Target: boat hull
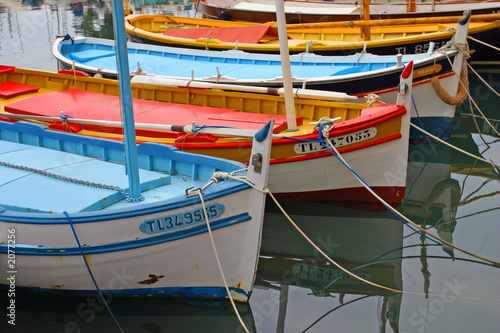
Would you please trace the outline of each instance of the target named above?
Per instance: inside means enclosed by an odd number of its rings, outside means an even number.
[[[270,55],[258,58],[252,53],[234,53],[222,54],[215,52],[191,55],[197,60],[188,60],[189,55],[179,48],[164,49],[152,45],[146,46],[129,42],[129,56],[141,64],[141,69],[147,73],[160,76],[145,79],[139,74],[131,82],[149,82],[153,84],[161,84],[162,77],[188,80],[192,74],[197,81],[246,86],[281,88],[284,80],[280,77],[265,78],[264,74],[276,72],[276,64],[280,64],[280,59]],[[450,51],[434,54],[428,52],[428,44],[422,57],[416,55],[402,60],[406,63],[410,59],[414,59],[414,91],[415,107],[412,111],[412,122],[442,139],[448,139],[451,132],[451,121],[454,116],[455,106],[446,104],[437,95],[431,83],[431,78],[436,76],[443,87],[449,92],[457,83],[449,77],[454,74],[450,64],[455,58],[459,51]],[[345,74],[340,73],[321,77],[292,77],[293,87],[345,93],[358,96],[363,103],[367,95],[376,94],[385,102],[394,101],[397,94],[396,89],[404,66],[397,66],[397,56],[382,57],[387,64],[376,56],[360,54],[358,61],[364,67],[373,58],[373,70],[356,72]],[[70,57],[80,58],[80,50],[84,55],[90,48],[112,53],[114,49],[113,45],[98,39],[76,38],[70,41],[56,40],[53,47],[53,53],[58,60],[61,68],[70,70],[72,66],[91,75],[98,73],[109,78],[116,79],[116,69],[109,64],[108,57],[93,59],[74,63]],[[309,55],[305,54],[301,59],[294,55],[291,59],[294,63],[292,70],[292,76],[296,68],[301,74],[306,67],[312,73],[324,73],[321,64],[328,61],[321,56]],[[349,60],[344,57],[332,57],[327,59],[342,66],[351,66],[350,61],[356,63],[356,56]],[[411,137],[420,138],[425,135],[414,129],[410,133]],[[262,64],[263,70],[247,63],[273,63],[267,67]],[[202,73],[196,70],[192,73],[183,68],[198,68],[203,65]],[[246,70],[255,69],[251,77],[240,69]],[[166,66],[165,58],[169,59],[174,58],[172,65]],[[135,62],[130,69],[132,74],[137,68]],[[248,76],[239,78],[238,73]],[[242,65],[235,68],[234,63]],[[68,53],[70,44],[72,52]],[[261,71],[263,76],[259,78]],[[221,76],[215,74],[220,72]]]
[[[320,55],[350,55],[364,50],[372,54],[385,55],[425,53],[429,42],[434,42],[437,47],[444,45],[453,37],[453,30],[457,27],[449,22],[440,24],[434,23],[404,24],[370,27],[370,40],[364,41],[360,33],[362,27],[336,26],[328,26],[338,22],[303,24],[305,25],[287,25],[287,34],[289,38],[289,53],[294,54],[306,52],[313,52]],[[279,54],[279,44],[273,40],[263,39],[258,43],[237,43],[214,38],[207,38],[203,36],[188,38],[182,38],[165,35],[168,31],[163,27],[169,23],[160,26],[158,21],[163,19],[156,16],[148,15],[129,15],[126,25],[126,29],[129,41],[148,44],[200,49],[219,50],[228,50],[235,49],[266,54]],[[474,38],[497,48],[500,44],[500,24],[497,20],[485,22],[472,22],[469,31],[469,36],[474,39],[468,39],[469,47],[472,52],[470,60],[474,62],[498,62],[496,55],[490,46],[475,42]],[[214,21],[212,28],[228,28],[232,22],[235,28],[245,29],[245,24],[252,26],[256,23],[245,23],[198,19],[200,25],[206,25],[208,21]],[[187,28],[192,30],[195,26],[192,21],[182,22]],[[141,28],[149,25],[156,28]],[[276,25],[270,25],[274,29]]]
[[[319,105],[316,111],[311,105],[303,107],[299,114],[303,114],[304,122],[298,131],[287,132],[283,124],[284,114],[248,113],[244,114],[231,109],[197,108],[193,105],[172,110],[173,104],[141,100],[134,100],[134,109],[139,110],[135,118],[136,124],[143,123],[164,124],[171,115],[178,125],[190,121],[211,126],[234,126],[243,129],[247,126],[255,126],[255,122],[273,119],[280,125],[276,133],[282,132],[283,138],[274,138],[272,142],[269,188],[274,194],[294,200],[313,197],[317,200],[377,200],[367,193],[360,195],[364,188],[350,171],[337,160],[318,140],[318,131],[309,122],[323,117],[334,118],[338,116],[345,120],[337,122],[329,134],[339,152],[352,166],[387,202],[402,202],[406,176],[402,175],[406,169],[409,134],[409,113],[403,105],[383,104],[363,109],[363,104],[335,103],[339,110],[329,110]],[[119,110],[111,107],[118,97],[72,89],[40,94],[4,106],[5,110],[12,113],[45,116],[59,116],[61,103],[71,102],[71,118],[120,121]],[[142,129],[137,138],[139,142],[151,141],[174,146],[183,151],[245,162],[249,160],[252,146],[250,140],[243,138],[220,137],[206,134],[195,136],[191,134]],[[48,126],[64,131],[72,130],[82,135],[112,138],[121,141],[121,128],[116,125],[89,125],[68,127],[56,123]],[[88,88],[100,91],[113,90],[93,85],[99,82],[116,85],[115,81],[91,78],[77,78]],[[66,80],[68,84],[74,84],[72,76],[51,73],[51,82]],[[98,101],[107,113],[89,113],[87,105]],[[35,82],[21,75],[16,79],[26,82]],[[259,100],[254,103],[244,103],[256,111],[252,106],[264,103]],[[394,177],[380,177],[381,170]],[[44,73],[32,73],[38,80]],[[156,92],[155,97],[160,98],[164,93]],[[276,108],[275,98],[271,103]],[[235,102],[241,104],[239,97]]]
[[[138,147],[140,165],[149,169],[142,176],[153,173],[168,182],[155,186],[148,180],[143,201],[132,202],[123,198],[107,206],[99,202],[103,194],[108,202],[118,195],[115,188],[87,181],[91,174],[100,174],[110,164],[113,171],[123,156],[123,146],[115,141],[52,131],[41,125],[0,121],[2,160],[0,178],[2,186],[2,204],[0,211],[0,258],[9,266],[0,273],[1,282],[0,287],[14,293],[22,289],[30,292],[78,295],[96,294],[98,286],[102,292],[122,296],[167,296],[171,297],[228,298],[215,255],[203,211],[207,213],[214,240],[230,292],[235,300],[246,302],[252,291],[259,252],[265,200],[265,193],[241,182],[231,180],[208,184],[203,191],[203,203],[198,194],[187,195],[187,186],[209,180],[215,171],[231,172],[244,166],[230,161],[223,167],[204,174],[210,164],[223,166],[223,160],[183,153],[172,147],[147,143]],[[38,196],[40,184],[47,184],[52,190],[36,201],[46,203],[64,201],[68,209],[98,192],[97,208],[48,210],[49,208],[32,209],[27,204],[33,198],[14,192],[20,188],[31,189],[30,196]],[[267,166],[264,159],[261,175],[249,170],[246,179],[258,188],[265,188],[267,181]],[[16,188],[10,190],[13,198],[25,198],[16,206],[4,194],[14,182]],[[36,152],[43,149],[46,160],[39,155],[26,161],[24,151]],[[48,175],[41,171],[43,165],[51,165]],[[270,139],[262,141],[261,146],[270,145]],[[269,154],[262,150],[253,150],[254,153]],[[76,178],[68,178],[68,170]],[[75,190],[68,194],[68,188]]]
[[[119,296],[162,296],[214,298],[227,298],[227,293],[223,285],[206,226],[202,225],[172,232],[167,231],[168,225],[164,225],[165,232],[148,235],[138,229],[145,220],[157,220],[160,216],[180,214],[190,210],[198,210],[202,207],[198,204],[177,209],[165,210],[139,216],[119,218],[107,221],[83,221],[76,217],[73,222],[80,243],[85,244],[83,249],[87,261],[101,292]],[[1,274],[2,281],[9,281],[9,276],[15,276],[15,289],[24,289],[34,292],[79,295],[96,294],[96,287],[90,277],[75,239],[68,224],[54,219],[54,224],[17,223],[4,220],[4,216],[0,216],[0,224],[7,225],[2,230],[1,239],[6,239],[8,230],[15,230],[16,244],[12,248],[2,245],[0,259],[7,263],[10,257],[8,252],[15,253],[15,270],[4,270]],[[251,252],[258,253],[259,236],[261,232],[259,223],[248,215],[245,203],[248,199],[247,195],[236,194],[205,203],[209,207],[215,202],[226,207],[225,218],[212,222],[213,236],[227,281],[234,298],[239,301],[248,301],[252,288],[257,257],[244,255]],[[111,240],[103,235],[109,235],[110,229],[121,236]]]
[[[434,17],[457,16],[462,15],[464,10],[471,10],[473,14],[487,14],[498,13],[500,7],[499,3],[472,3],[468,2],[460,4],[438,3],[417,3],[418,10],[414,12],[407,12],[407,4],[396,4],[370,3],[370,20],[391,19],[409,19],[417,17]],[[316,1],[296,2],[288,0],[285,4],[285,20],[289,23],[309,23],[343,21],[355,21],[360,20],[361,11],[357,9],[354,3],[327,3]],[[239,1],[200,1],[201,10],[204,16],[210,19],[227,20],[241,22],[264,23],[277,21],[273,1],[253,1],[255,8],[246,7],[238,8]],[[302,10],[298,10],[298,6],[303,6]],[[336,9],[337,13],[331,13]],[[287,6],[293,7],[288,10]],[[260,3],[264,5],[259,8]],[[250,2],[247,6],[253,5]]]

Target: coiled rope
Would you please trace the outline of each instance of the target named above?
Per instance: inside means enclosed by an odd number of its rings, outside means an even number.
[[[467,70],[466,59],[462,64],[461,68],[460,81],[464,84],[460,84],[458,90],[457,94],[455,96],[451,96],[442,86],[438,78],[435,76],[431,79],[431,83],[436,93],[441,100],[445,103],[449,105],[458,106],[464,102],[468,95],[468,89],[469,84],[468,83]]]
[[[456,96],[451,96],[442,86],[436,76],[431,79],[431,83],[436,93],[441,99],[444,103],[451,105],[458,105],[462,104],[467,97],[469,88],[467,74],[467,59],[470,58],[469,47],[467,43],[460,45],[456,42],[454,36],[451,41],[444,47],[440,48],[437,52],[444,54],[450,62],[450,64],[453,68],[453,66],[446,51],[449,47],[450,42],[463,56],[460,77],[458,78],[460,83]]]

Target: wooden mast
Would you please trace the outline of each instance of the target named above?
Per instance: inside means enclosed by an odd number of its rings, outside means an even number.
[[[370,17],[369,0],[363,0],[362,11],[362,21],[370,21]],[[361,29],[362,40],[364,41],[368,41],[371,39],[370,34],[370,27],[368,26],[362,26]]]

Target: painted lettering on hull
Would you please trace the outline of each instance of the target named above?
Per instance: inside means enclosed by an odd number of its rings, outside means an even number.
[[[374,127],[370,127],[370,128],[340,136],[337,136],[330,139],[336,148],[346,146],[355,143],[370,139],[376,136],[378,130]],[[294,148],[295,153],[300,155],[301,154],[311,153],[323,151],[327,149],[322,143],[318,142],[302,142],[295,145]]]
[[[205,221],[205,216],[202,208],[200,208],[174,214],[153,218],[144,220],[139,226],[140,231],[144,233],[151,234],[169,231],[181,228],[198,224]],[[209,220],[219,217],[224,213],[225,207],[219,203],[214,203],[206,206],[206,212]]]

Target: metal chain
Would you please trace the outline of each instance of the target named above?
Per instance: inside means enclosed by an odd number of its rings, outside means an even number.
[[[5,162],[0,161],[0,165],[7,167],[21,170],[35,173],[52,178],[72,183],[74,183],[86,186],[103,189],[112,190],[122,193],[124,196],[128,197],[128,194],[124,190],[117,186],[106,185],[104,184],[87,181],[77,179],[59,175],[45,171],[32,168],[24,166],[16,165],[11,163]]]

